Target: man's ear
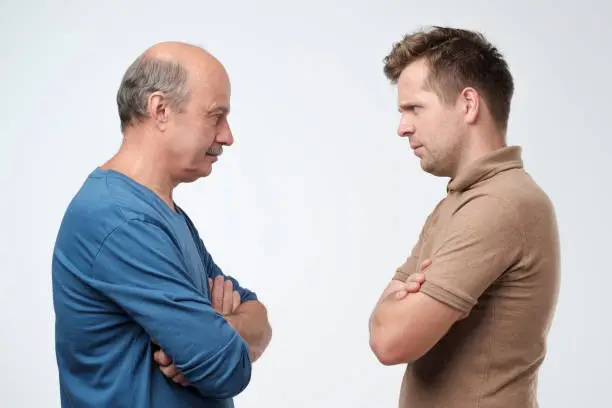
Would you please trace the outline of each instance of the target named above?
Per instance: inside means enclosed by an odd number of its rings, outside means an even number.
[[[477,90],[471,87],[466,87],[468,88],[463,89],[459,96],[458,101],[460,107],[461,107],[465,122],[469,124],[474,124],[477,120],[480,112],[481,104],[481,99],[479,94]]]
[[[154,122],[160,131],[165,131],[168,121],[170,112],[170,108],[168,99],[163,93],[159,92],[154,92],[149,96],[148,101],[148,112],[149,116]]]

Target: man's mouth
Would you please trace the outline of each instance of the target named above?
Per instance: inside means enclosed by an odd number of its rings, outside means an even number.
[[[207,155],[214,156],[214,157],[219,156],[223,153],[223,149],[222,146],[218,146],[220,147],[212,147],[207,151]]]

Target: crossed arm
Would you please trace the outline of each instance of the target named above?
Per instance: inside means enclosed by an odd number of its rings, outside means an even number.
[[[481,196],[462,206],[453,216],[445,228],[445,236],[425,267],[418,289],[411,288],[418,277],[416,262],[420,251],[419,242],[406,262],[402,265],[376,305],[370,319],[370,345],[374,353],[383,364],[388,365],[412,362],[427,353],[448,331],[455,323],[468,315],[482,293],[520,258],[523,245],[523,234],[514,209],[495,197]],[[397,295],[399,289],[405,293]]]
[[[209,277],[209,286],[211,290],[211,306],[219,313],[223,315],[228,322],[249,345],[251,363],[259,359],[271,341],[272,331],[267,315],[267,310],[263,304],[256,300],[248,300],[242,303],[240,294],[238,290],[234,290],[233,281],[219,274],[214,280]],[[155,352],[154,357],[159,366],[162,373],[176,383],[185,386],[191,385],[173,362],[172,357],[161,349]]]
[[[208,398],[227,398],[235,396],[244,390],[250,381],[251,375],[252,356],[260,355],[269,338],[269,327],[265,310],[253,294],[237,286],[233,288],[241,294],[237,297],[241,304],[235,308],[232,318],[228,319],[222,314],[221,309],[213,307],[211,299],[203,296],[187,270],[180,250],[162,225],[148,221],[133,219],[116,228],[106,239],[95,260],[92,270],[91,284],[125,311],[168,356],[172,356],[172,363],[197,392]],[[232,305],[235,296],[231,290]],[[232,288],[235,281],[229,278]]]
[[[381,363],[385,365],[392,365],[414,361],[423,355],[440,340],[440,339],[457,320],[467,316],[419,292],[421,285],[426,279],[424,273],[414,273],[405,282],[397,279],[392,279],[380,298],[370,318],[370,347]],[[431,260],[426,260],[419,266],[422,272],[431,264]]]
[[[212,274],[209,278],[209,287],[212,307],[224,316],[233,329],[248,343],[252,363],[259,359],[271,341],[272,331],[265,306],[259,301],[255,293],[241,287],[238,281],[232,277],[227,275],[219,268],[206,248],[201,238],[199,243],[204,264],[209,265]]]
[[[223,316],[230,325],[248,345],[251,364],[258,360],[270,343],[272,335],[272,330],[268,319],[266,307],[259,301],[254,293],[241,287],[234,277],[226,276],[214,262],[201,240],[199,242],[202,252],[203,262],[211,267],[213,276],[208,278],[211,305],[214,310]],[[163,374],[177,383],[186,386],[191,385],[174,363],[172,358],[162,348],[154,353],[154,358]]]
[[[438,342],[454,323],[462,318],[464,314],[443,304],[427,295],[414,290],[409,290],[405,296],[398,298],[395,292],[403,290],[406,284],[394,279],[387,289],[392,292],[380,301],[373,311],[370,322],[370,347],[381,363],[385,365],[392,365],[411,362],[419,358],[423,355]],[[411,276],[408,283],[417,277]]]
[[[229,323],[249,345],[251,358],[251,362],[257,361],[265,351],[271,341],[272,331],[267,316],[267,311],[263,304],[258,301],[247,301],[236,308],[234,312],[226,317]]]

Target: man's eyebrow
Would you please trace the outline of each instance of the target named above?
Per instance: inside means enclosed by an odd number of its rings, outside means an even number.
[[[231,109],[227,106],[223,105],[218,105],[220,106],[215,106],[211,107],[208,111],[208,114],[212,115],[213,114],[229,114],[230,110]]]
[[[405,101],[407,102],[403,102],[398,105],[398,111],[407,110],[414,107],[419,107],[420,105],[415,102]]]

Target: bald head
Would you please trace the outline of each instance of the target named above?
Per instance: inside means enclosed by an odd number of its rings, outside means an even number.
[[[191,44],[179,42],[163,42],[155,45],[146,50],[141,57],[163,61],[172,61],[180,64],[192,74],[204,74],[219,70],[224,71],[222,64],[211,54],[202,48]]]
[[[147,117],[148,98],[155,92],[163,93],[167,98],[172,108],[180,111],[189,98],[193,91],[201,91],[212,82],[227,81],[227,74],[222,64],[211,54],[202,48],[194,45],[180,42],[163,42],[154,45],[141,54],[130,66],[125,73],[117,94],[117,101],[122,131]]]

